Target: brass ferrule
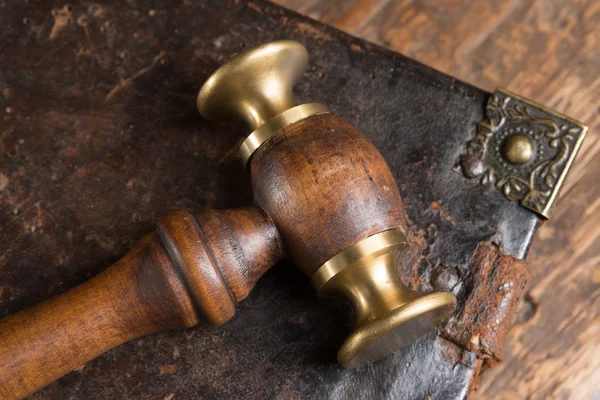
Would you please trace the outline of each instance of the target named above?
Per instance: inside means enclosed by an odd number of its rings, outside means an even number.
[[[288,126],[311,116],[330,112],[325,104],[319,103],[305,103],[307,104],[298,105],[284,111],[262,124],[246,138],[240,147],[239,154],[243,164],[247,167],[250,159],[254,152],[276,134]]]
[[[379,265],[378,263],[372,264],[373,261],[382,256],[401,251],[408,246],[405,236],[399,228],[384,231],[368,237],[345,249],[323,264],[312,276],[312,283],[319,296],[324,296],[337,286],[335,282],[344,277],[350,271],[346,271],[351,266],[357,266],[361,267]]]

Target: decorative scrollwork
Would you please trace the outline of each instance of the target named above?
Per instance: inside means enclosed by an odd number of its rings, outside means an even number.
[[[507,199],[520,201],[521,205],[547,218],[554,204],[561,186],[581,144],[587,131],[586,126],[561,114],[504,90],[498,89],[491,95],[486,108],[486,120],[477,123],[476,137],[466,143],[467,153],[462,155],[458,161],[456,170],[462,172],[468,179],[479,178],[482,184],[491,185],[503,193]]]

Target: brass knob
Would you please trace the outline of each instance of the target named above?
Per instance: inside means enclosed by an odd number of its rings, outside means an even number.
[[[409,290],[399,279],[396,269],[398,258],[408,245],[400,229],[392,229],[371,236],[340,252],[318,269],[311,279],[319,296],[341,295],[351,302],[355,312],[355,328],[338,351],[338,361],[343,367],[354,368],[381,359],[405,346],[435,328],[454,311],[456,304],[456,297],[450,292],[419,293]]]
[[[240,156],[245,165],[256,150],[276,133],[285,127],[309,116],[328,112],[327,106],[319,103],[310,103],[297,106],[291,91],[308,66],[308,52],[302,44],[291,40],[280,40],[262,44],[245,51],[232,58],[211,75],[202,87],[197,98],[197,108],[205,118],[212,120],[225,120],[231,118],[241,119],[247,123],[250,134],[240,148]]]

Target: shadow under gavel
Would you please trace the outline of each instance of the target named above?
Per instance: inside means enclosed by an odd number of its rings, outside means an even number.
[[[344,367],[356,367],[383,358],[434,328],[455,309],[456,298],[449,292],[415,293],[405,287],[397,276],[396,261],[407,245],[405,238],[405,214],[396,182],[382,156],[368,139],[344,119],[329,113],[325,105],[317,103],[295,105],[291,89],[307,67],[308,55],[303,45],[294,41],[282,40],[260,45],[234,57],[211,76],[198,94],[198,110],[209,119],[243,118],[249,126],[251,133],[240,148],[240,155],[251,176],[255,203],[245,208],[226,210],[205,210],[195,216],[184,210],[176,210],[160,218],[156,231],[147,235],[123,258],[98,276],[56,297],[0,321],[0,399],[18,399],[38,390],[86,362],[127,341],[156,331],[194,326],[201,321],[222,325],[234,315],[236,303],[244,299],[264,273],[285,256],[311,278],[319,296],[340,295],[352,303],[357,325],[338,352],[338,360]]]

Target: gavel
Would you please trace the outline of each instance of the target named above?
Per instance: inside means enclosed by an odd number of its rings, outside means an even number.
[[[379,151],[358,129],[320,103],[296,104],[291,90],[307,68],[308,52],[302,44],[288,39],[261,44],[233,57],[210,76],[197,95],[197,108],[205,118],[213,120],[242,119],[251,133],[240,146],[239,155],[252,180],[254,203],[244,208],[224,210],[207,209],[194,216],[186,210],[175,210],[160,217],[156,231],[144,236],[127,255],[96,277],[49,300],[0,321],[0,399],[18,399],[36,391],[88,361],[125,342],[161,330],[194,326],[201,322],[222,325],[234,316],[236,303],[246,298],[258,279],[284,256],[310,278],[319,297],[342,296],[354,306],[355,327],[338,351],[338,361],[342,366],[352,368],[379,360],[435,328],[455,310],[456,298],[449,292],[418,293],[408,289],[398,277],[397,262],[407,247],[405,211],[395,179]]]

